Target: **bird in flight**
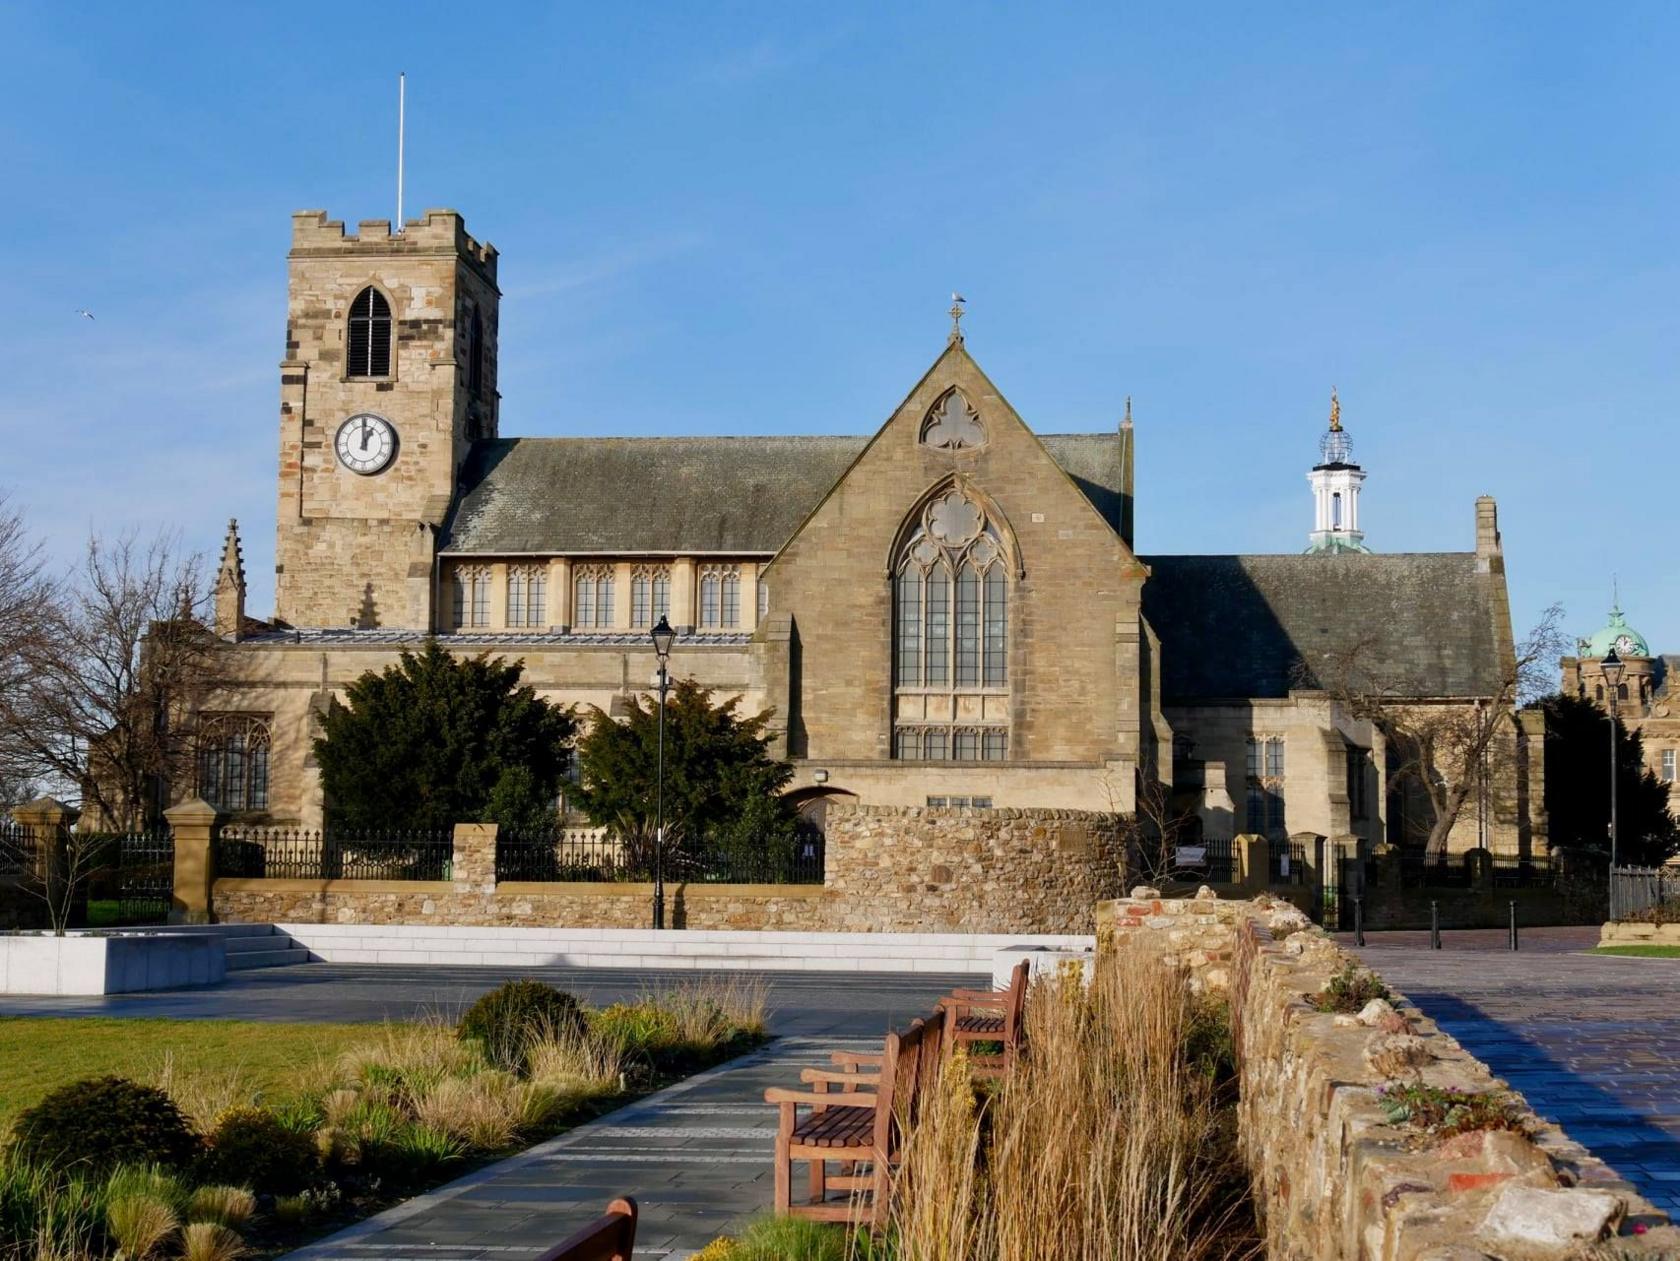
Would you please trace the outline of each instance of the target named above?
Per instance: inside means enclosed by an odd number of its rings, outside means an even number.
[[[75,313],[90,320],[90,321],[95,320],[95,316],[87,309],[78,308]]]

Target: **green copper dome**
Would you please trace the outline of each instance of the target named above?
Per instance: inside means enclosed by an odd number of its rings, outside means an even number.
[[[1647,642],[1642,635],[1628,625],[1619,605],[1612,608],[1608,624],[1590,637],[1579,642],[1580,656],[1588,658],[1603,658],[1614,648],[1619,657],[1649,657],[1650,652]]]

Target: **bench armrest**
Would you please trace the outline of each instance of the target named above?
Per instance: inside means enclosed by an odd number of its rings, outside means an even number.
[[[805,1068],[800,1075],[800,1081],[808,1083],[827,1083],[849,1085],[879,1085],[880,1077],[878,1073],[843,1072],[815,1068]]]
[[[883,1063],[884,1057],[883,1053],[873,1052],[858,1052],[836,1051],[831,1053],[831,1060],[834,1064],[847,1067],[866,1066],[879,1066]]]
[[[815,1107],[863,1107],[874,1108],[878,1102],[878,1095],[854,1092],[833,1094],[798,1091],[773,1087],[765,1089],[764,1098],[766,1103],[785,1105],[809,1105]]]

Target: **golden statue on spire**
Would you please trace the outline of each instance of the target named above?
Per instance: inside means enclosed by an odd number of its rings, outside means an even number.
[[[1340,418],[1341,412],[1337,391],[1334,385],[1332,389],[1329,423],[1330,432],[1341,432],[1342,427]]]

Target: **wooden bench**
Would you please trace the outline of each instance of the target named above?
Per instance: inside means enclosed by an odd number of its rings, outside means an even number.
[[[1012,1068],[1024,1042],[1024,1011],[1031,966],[1024,958],[1012,969],[1010,986],[999,991],[957,990],[939,1000],[938,1008],[944,1015],[944,1041],[947,1051],[976,1043],[1001,1043],[1000,1053],[970,1054],[969,1063],[975,1077],[999,1077]]]
[[[903,1125],[915,1122],[919,1092],[937,1070],[944,1023],[936,1018],[914,1020],[906,1033],[888,1033],[878,1065],[854,1064],[851,1070],[804,1069],[800,1078],[814,1090],[767,1089],[764,1100],[780,1108],[774,1162],[774,1205],[776,1213],[823,1221],[854,1222],[872,1226],[882,1224],[888,1204],[892,1171],[899,1155]],[[808,1164],[807,1196],[799,1204],[792,1201],[793,1164],[798,1160]],[[828,1201],[831,1190],[847,1192],[845,1201]],[[827,1162],[840,1162],[840,1172],[829,1175]]]
[[[633,1198],[623,1197],[610,1202],[604,1215],[544,1253],[538,1261],[631,1261],[638,1215],[637,1205]]]

